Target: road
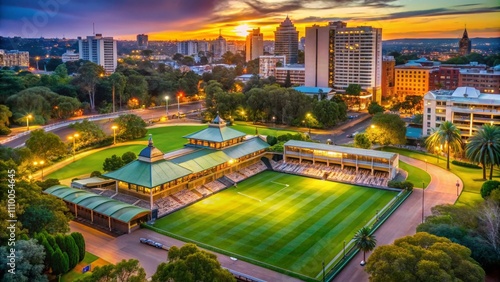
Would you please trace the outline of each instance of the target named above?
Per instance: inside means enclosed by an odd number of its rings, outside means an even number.
[[[431,215],[431,208],[436,205],[447,204],[454,204],[458,197],[457,194],[456,181],[458,180],[461,188],[463,184],[458,176],[448,171],[432,164],[427,164],[427,171],[431,176],[431,181],[425,191],[425,196],[422,189],[415,189],[411,196],[407,199],[375,233],[377,241],[377,246],[392,244],[395,239],[416,233],[416,228],[422,221],[422,198],[424,198],[424,216]],[[334,280],[341,282],[354,282],[369,281],[368,276],[363,267],[359,264],[363,257],[363,253],[359,252],[346,266]],[[426,169],[426,163],[422,161],[406,157],[400,155],[400,160],[404,162],[422,169]],[[367,253],[367,261],[369,261],[369,255],[372,253]]]
[[[134,113],[140,116],[146,121],[157,119],[166,115],[166,107],[157,107],[159,108],[151,109],[141,110]],[[192,103],[186,103],[180,105],[180,113],[187,113],[193,111],[199,110],[201,106],[201,102],[196,102]],[[76,131],[66,126],[55,130],[51,131],[59,136],[63,140],[67,140],[67,137],[71,135]],[[13,148],[23,145],[29,137],[29,135],[25,135],[4,144],[6,146]],[[95,121],[95,122],[100,125],[107,135],[112,133],[111,127],[112,121],[107,119],[103,119],[105,120]],[[169,105],[169,114],[170,116],[177,113],[177,105]],[[198,113],[188,114],[188,117],[196,116]]]

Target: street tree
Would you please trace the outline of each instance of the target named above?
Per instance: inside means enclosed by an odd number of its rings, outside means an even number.
[[[363,252],[363,259],[362,264],[363,266],[366,262],[366,252],[372,251],[376,246],[377,241],[376,240],[375,235],[373,235],[370,228],[365,226],[359,230],[358,231],[355,235],[353,239],[357,248],[361,251]]]
[[[175,246],[171,247],[168,254],[168,262],[161,263],[158,267],[156,272],[152,278],[152,282],[169,281],[176,281],[191,282],[200,281],[213,282],[217,281],[221,282],[230,281],[237,281],[228,270],[222,268],[215,255],[199,249],[193,244],[187,244],[180,248],[180,249]]]
[[[90,108],[93,112],[95,109],[95,100],[96,86],[102,76],[104,75],[105,71],[103,67],[87,60],[78,70],[78,75],[75,79],[75,83],[80,86],[81,89],[88,94],[89,98]]]
[[[147,132],[146,126],[147,125],[142,118],[136,115],[132,114],[124,114],[115,119],[114,121],[117,125],[119,130],[117,136],[122,140],[129,140],[141,138],[145,136]]]
[[[406,128],[405,123],[398,115],[392,114],[376,113],[372,119],[371,126],[365,131],[368,137],[372,143],[378,143],[382,145],[387,145],[406,144]]]
[[[115,72],[109,76],[109,80],[111,81],[112,86],[112,90],[115,94],[115,99],[118,98],[119,111],[120,109],[121,111],[122,103],[122,98],[124,94],[124,90],[126,86],[127,82],[127,77],[122,74],[123,73],[117,72]],[[117,94],[118,96],[117,98],[116,96]]]
[[[9,120],[11,116],[12,118],[12,113],[7,106],[3,105],[0,105],[0,135],[8,135],[11,131],[9,127],[8,127],[10,123]]]
[[[368,105],[368,110],[369,114],[374,115],[378,113],[382,113],[384,112],[384,108],[376,102],[371,102],[369,106]]]
[[[106,135],[99,125],[96,123],[87,119],[85,119],[80,122],[75,122],[68,127],[75,129],[79,136],[75,141],[78,147],[84,147],[97,142],[105,138]]]
[[[127,100],[134,99],[132,98],[138,99],[140,105],[146,104],[148,96],[147,93],[148,89],[148,85],[146,79],[141,75],[132,75],[127,78],[127,81],[124,92],[125,92],[124,98],[125,96]]]
[[[370,258],[365,270],[370,276],[370,281],[376,282],[381,281],[474,281],[484,281],[485,277],[485,272],[470,256],[471,252],[468,248],[452,242],[447,238],[435,236],[424,232],[420,232],[412,236],[408,236],[395,240],[394,244],[381,246],[375,249]]]
[[[56,159],[66,154],[66,146],[61,140],[59,136],[51,132],[46,132],[42,129],[38,129],[31,132],[29,137],[26,142],[26,146],[32,153],[35,157],[41,160],[47,161]]]
[[[486,180],[486,170],[487,166],[490,166],[489,180],[492,180],[493,174],[493,167],[496,165],[500,165],[500,127],[488,124],[484,124],[473,136],[468,139],[468,143],[466,145],[466,156],[470,161],[481,164],[483,172],[483,180]]]
[[[368,149],[371,148],[372,144],[370,140],[367,135],[363,133],[358,133],[360,134],[356,134],[354,138],[354,146],[358,148]]]
[[[462,152],[462,141],[460,131],[453,123],[449,121],[444,121],[438,129],[434,130],[432,134],[426,139],[425,143],[427,150],[432,151],[436,147],[444,147],[447,153],[447,169],[450,170],[450,150],[453,150],[455,152]]]
[[[16,254],[15,263],[15,274],[7,273],[10,269],[9,264],[10,260],[8,256],[11,252],[12,246],[4,246],[0,247],[0,271],[3,275],[2,281],[9,282],[30,281],[37,282],[44,282],[48,281],[47,277],[43,272],[45,267],[44,262],[46,254],[45,255],[44,247],[35,240],[31,239],[29,240],[18,240],[15,246]]]
[[[313,114],[321,125],[325,128],[329,128],[335,125],[339,120],[339,108],[338,104],[332,101],[324,99],[314,103],[313,110]]]

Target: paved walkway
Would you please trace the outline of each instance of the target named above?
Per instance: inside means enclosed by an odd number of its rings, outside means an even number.
[[[414,189],[413,193],[381,227],[374,233],[376,237],[378,246],[392,244],[394,240],[408,235],[412,235],[416,233],[416,228],[422,221],[422,203],[423,189]],[[454,204],[457,199],[457,193],[456,182],[458,179],[460,187],[464,187],[462,181],[454,174],[446,170],[431,164],[427,164],[427,171],[431,176],[431,181],[429,185],[425,190],[424,201],[424,216],[431,215],[431,207],[442,204]],[[368,276],[364,269],[359,263],[363,258],[363,253],[359,252],[333,281],[339,281],[346,282],[350,281],[354,282],[369,281]],[[400,155],[400,160],[411,165],[424,169],[426,168],[425,162]],[[367,260],[369,260],[370,253],[367,253]],[[414,186],[418,186],[417,182]]]

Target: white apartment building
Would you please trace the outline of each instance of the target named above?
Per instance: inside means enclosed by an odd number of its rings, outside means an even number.
[[[427,136],[431,134],[433,129],[437,129],[443,121],[450,121],[460,129],[463,138],[467,138],[471,136],[476,132],[478,128],[487,123],[500,125],[500,95],[496,94],[485,94],[472,87],[459,87],[454,90],[431,90],[424,95],[423,136]]]
[[[334,48],[334,90],[339,93],[344,93],[349,84],[356,84],[360,85],[362,89],[372,95],[372,100],[381,103],[381,77],[382,55],[382,29],[368,26],[362,26],[358,27],[335,28]]]
[[[289,65],[282,67],[276,67],[275,70],[275,74],[276,82],[281,83],[285,83],[288,73],[290,76],[290,83],[293,85],[303,86],[305,83],[305,70],[304,65],[299,64],[295,64],[293,65]]]
[[[250,31],[246,38],[246,44],[245,49],[246,57],[246,61],[254,60],[254,59],[258,58],[264,54],[263,38],[263,34],[260,32],[260,28],[258,28],[251,31]]]
[[[3,66],[10,67],[16,66],[23,67],[29,67],[29,52],[25,51],[13,50],[6,50],[0,49],[0,67],[5,67]]]
[[[196,41],[191,40],[189,41],[181,41],[177,43],[177,53],[187,56],[191,56],[199,54],[198,53],[198,42]]]
[[[71,49],[69,49],[64,53],[63,53],[61,58],[63,63],[71,61],[75,61],[79,60],[80,56],[78,53],[75,53],[75,50]]]
[[[107,74],[113,73],[117,66],[117,52],[116,41],[111,37],[103,37],[102,34],[97,34],[94,36],[87,36],[86,40],[78,36],[79,50],[79,54],[80,58],[84,60],[88,60],[99,65],[103,66]]]
[[[282,55],[268,55],[264,56],[260,56],[259,59],[259,74],[260,78],[266,78],[270,76],[276,76],[276,67],[280,67],[285,66],[286,58],[286,56]]]

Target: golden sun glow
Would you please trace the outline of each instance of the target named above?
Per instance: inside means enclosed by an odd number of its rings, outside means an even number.
[[[236,26],[234,30],[235,34],[239,35],[237,36],[246,37],[248,34],[248,32],[251,28],[246,24],[241,24],[237,26]]]

